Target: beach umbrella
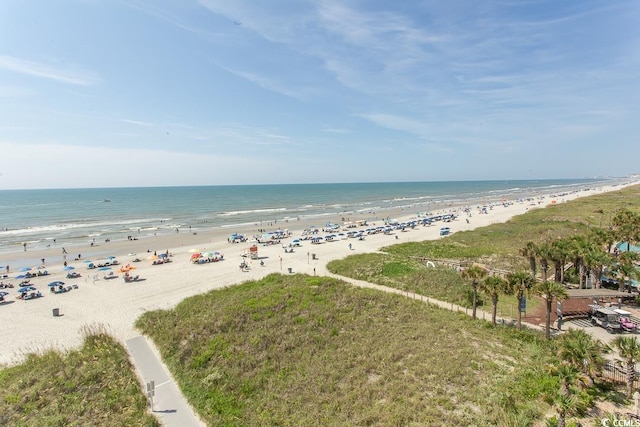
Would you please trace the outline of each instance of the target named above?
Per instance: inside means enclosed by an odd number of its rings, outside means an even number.
[[[111,270],[111,267],[105,266],[106,267],[102,267],[98,268],[98,271],[102,271]]]
[[[86,260],[82,262],[86,263],[84,264],[89,264],[94,262],[90,260]]]
[[[22,274],[14,277],[16,278],[14,279],[22,279],[26,278],[26,275]]]
[[[60,281],[56,281],[49,283],[48,286],[51,287],[61,286],[65,284],[64,282]]]
[[[65,271],[68,271],[73,270],[76,268],[72,266],[66,266],[62,269]]]
[[[190,249],[187,251],[190,253],[199,253],[200,251],[200,249],[194,248]]]
[[[24,293],[38,290],[35,287],[31,286],[25,286],[27,287],[23,287],[18,290],[19,293]]]
[[[27,272],[32,270],[32,267],[23,267],[18,270],[21,272]]]
[[[163,258],[167,258],[168,256],[168,254],[166,253],[162,253],[158,255],[158,257]]]
[[[5,291],[0,291],[0,297],[3,297],[9,295],[9,293]]]
[[[115,259],[117,257],[113,256],[108,256],[110,257],[106,257],[106,259],[111,260]]]

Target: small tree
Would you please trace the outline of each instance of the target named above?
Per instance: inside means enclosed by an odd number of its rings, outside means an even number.
[[[518,329],[522,329],[522,312],[520,308],[524,299],[529,295],[534,283],[534,278],[525,271],[521,270],[509,274],[507,277],[509,294],[515,295],[518,301],[518,310],[517,325]]]
[[[484,293],[491,298],[492,306],[492,322],[495,326],[496,323],[497,311],[497,306],[499,295],[504,293],[507,289],[507,283],[504,279],[499,276],[490,276],[487,277],[479,283],[479,289]]]
[[[635,378],[635,365],[640,359],[640,344],[635,337],[625,336],[618,336],[611,343],[612,347],[616,349],[623,362],[625,368],[627,391],[627,397],[632,398],[634,385]]]
[[[534,288],[535,293],[545,299],[546,305],[545,338],[550,339],[551,316],[553,299],[562,300],[568,298],[568,294],[563,285],[552,281],[544,281],[537,284]]]
[[[487,276],[487,271],[483,268],[477,265],[473,265],[470,267],[462,271],[461,275],[463,279],[470,280],[473,293],[472,312],[472,318],[476,320],[478,297],[478,286],[479,282]]]
[[[582,374],[589,384],[593,384],[596,378],[601,375],[605,361],[603,355],[609,352],[610,348],[599,340],[593,337],[584,331],[577,329],[571,329],[564,334],[558,343],[558,356],[563,363],[568,363]]]
[[[537,271],[537,261],[536,259],[538,251],[537,245],[532,241],[528,241],[524,247],[520,249],[520,254],[528,259],[529,261],[531,272],[531,276],[535,278]]]

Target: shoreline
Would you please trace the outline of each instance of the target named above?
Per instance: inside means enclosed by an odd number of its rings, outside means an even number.
[[[65,350],[79,347],[83,340],[81,331],[85,326],[100,325],[121,342],[138,335],[133,324],[138,316],[148,310],[172,308],[185,298],[219,288],[261,278],[271,273],[297,273],[324,275],[328,261],[342,258],[353,253],[374,252],[385,246],[400,243],[438,239],[441,223],[417,227],[406,232],[396,231],[391,235],[379,234],[368,236],[363,241],[347,239],[315,244],[305,241],[291,253],[285,253],[281,244],[289,244],[291,238],[270,246],[259,245],[259,255],[266,265],[262,266],[255,260],[248,260],[250,269],[245,273],[239,269],[242,254],[252,243],[227,243],[227,236],[234,232],[241,232],[249,237],[261,227],[273,232],[280,227],[290,230],[292,239],[299,237],[302,230],[319,221],[315,220],[278,221],[270,226],[256,224],[248,233],[246,228],[224,227],[190,233],[182,230],[174,235],[168,234],[137,240],[112,241],[85,248],[67,247],[67,262],[82,276],[77,279],[66,279],[66,271],[62,272],[62,251],[60,246],[38,251],[16,252],[9,259],[11,270],[7,281],[16,285],[21,281],[14,278],[20,267],[38,265],[43,257],[49,275],[30,279],[44,297],[26,301],[16,299],[17,288],[8,289],[7,303],[0,304],[0,322],[6,326],[19,323],[21,329],[6,327],[0,330],[0,340],[4,343],[0,352],[0,365],[19,363],[29,352],[40,352],[50,348]],[[438,206],[437,212],[446,213],[456,210],[460,215],[456,221],[447,224],[454,233],[506,221],[533,208],[542,208],[551,203],[550,195],[533,195],[528,198],[492,203],[486,214],[478,214],[479,207],[488,202],[482,200],[462,201],[454,206]],[[121,264],[111,270],[118,278],[104,279],[105,272],[87,269],[84,261],[115,255]],[[578,198],[617,190],[639,182],[631,182],[626,184],[606,185],[564,194],[555,203],[560,203]],[[383,224],[383,218],[390,217],[403,222],[416,217],[417,213],[404,209],[375,212],[377,219],[369,223],[369,227]],[[196,265],[190,262],[191,251],[206,250],[223,252],[224,261]],[[117,267],[130,263],[137,268],[132,272],[145,280],[126,284]],[[76,284],[78,288],[62,294],[51,294],[46,284],[61,279],[68,285]],[[152,266],[151,255],[167,251],[173,254],[171,263]],[[467,224],[463,210],[470,206],[472,215]],[[323,221],[337,222],[340,218],[327,216]],[[352,221],[363,219],[355,214],[348,218]],[[58,309],[61,316],[52,316],[53,309]],[[79,261],[74,261],[79,252],[83,255]],[[133,263],[133,258],[140,258],[141,262]]]

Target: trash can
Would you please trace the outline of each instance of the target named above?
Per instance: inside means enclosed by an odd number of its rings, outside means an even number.
[[[60,315],[59,308],[53,308],[52,312],[54,317],[58,317]]]
[[[292,274],[292,268],[288,268],[288,273],[291,274]]]

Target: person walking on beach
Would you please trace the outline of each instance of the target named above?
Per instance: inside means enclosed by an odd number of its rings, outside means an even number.
[[[26,252],[27,248],[27,244],[25,241],[23,244],[24,251]]]

